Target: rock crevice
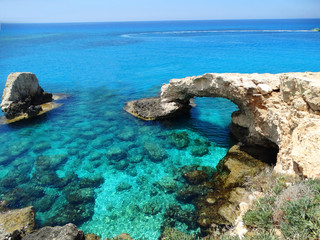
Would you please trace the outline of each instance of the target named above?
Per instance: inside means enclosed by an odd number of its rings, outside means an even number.
[[[320,161],[318,157],[320,153],[320,73],[304,72],[306,73],[292,73],[270,74],[209,73],[199,76],[176,79],[172,79],[169,83],[162,86],[160,97],[149,104],[149,100],[145,99],[128,102],[124,109],[135,116],[145,120],[156,120],[171,117],[190,108],[190,100],[195,97],[220,97],[229,99],[237,105],[239,110],[232,114],[232,131],[245,145],[256,145],[279,148],[275,170],[280,172],[303,175],[309,177],[320,177]]]

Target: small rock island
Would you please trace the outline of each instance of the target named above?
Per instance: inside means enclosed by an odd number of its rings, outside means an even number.
[[[42,114],[55,108],[61,105],[54,102],[55,96],[51,93],[46,92],[40,87],[38,79],[35,74],[27,72],[15,72],[17,73],[12,73],[8,76],[2,98],[1,106],[1,110],[4,112],[5,116],[1,121],[3,123],[9,123],[37,116]]]

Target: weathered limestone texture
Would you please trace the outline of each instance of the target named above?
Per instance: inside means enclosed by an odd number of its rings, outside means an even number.
[[[248,145],[256,145],[279,148],[275,170],[280,172],[320,178],[320,73],[305,72],[303,73],[257,74],[222,73],[224,74],[211,73],[182,79],[172,79],[169,83],[162,85],[160,99],[148,105],[147,99],[143,99],[143,111],[140,111],[140,100],[127,103],[124,109],[135,116],[149,120],[163,119],[167,116],[171,117],[183,109],[188,107],[190,99],[197,97],[221,97],[229,99],[239,107],[239,111],[233,112],[231,130],[240,141]]]
[[[35,232],[24,237],[23,240],[85,240],[85,237],[83,231],[79,230],[74,224],[70,223],[63,226],[49,227],[50,226],[44,227]]]
[[[230,226],[235,224],[238,216],[242,214],[240,205],[249,204],[252,198],[251,193],[246,189],[245,185],[249,178],[251,178],[268,168],[268,165],[256,159],[240,149],[238,145],[231,147],[225,157],[221,160],[217,166],[217,171],[212,178],[213,186],[211,191],[208,191],[204,197],[200,197],[194,202],[198,217],[198,221],[201,230],[205,235],[215,233],[215,226],[224,226],[222,225]]]
[[[33,73],[21,72],[12,73],[8,76],[2,98],[1,109],[5,114],[7,118],[11,119],[16,117],[22,114],[26,114],[29,116],[36,116],[42,109],[41,104],[47,103],[52,101],[52,94],[44,91],[39,85],[37,77]]]
[[[35,228],[35,213],[34,208],[30,206],[22,209],[8,210],[4,212],[0,212],[0,239],[6,240],[13,239],[20,239],[27,234],[31,233]]]

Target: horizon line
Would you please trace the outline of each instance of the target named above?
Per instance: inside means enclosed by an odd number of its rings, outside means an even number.
[[[8,21],[4,21],[0,20],[0,24],[77,24],[98,23],[119,23],[140,22],[164,22],[193,21],[235,21],[260,20],[303,20],[320,19],[320,18],[246,18],[237,18],[233,19],[228,19],[184,19],[154,20],[131,20],[133,21],[128,20],[124,20],[106,21],[76,21],[56,22],[31,22]]]

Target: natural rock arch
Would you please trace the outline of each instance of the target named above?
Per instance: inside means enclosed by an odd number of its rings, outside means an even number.
[[[308,177],[320,177],[320,80],[320,73],[307,73],[257,74],[223,73],[225,74],[210,73],[199,76],[180,79],[172,79],[169,83],[162,86],[160,97],[143,99],[129,102],[125,105],[124,109],[133,115],[145,120],[156,120],[171,117],[190,108],[190,100],[194,97],[220,97],[229,99],[239,107],[239,111],[232,113],[232,132],[244,143],[248,145],[275,146],[279,147],[277,162],[275,169],[280,172],[301,174]]]

